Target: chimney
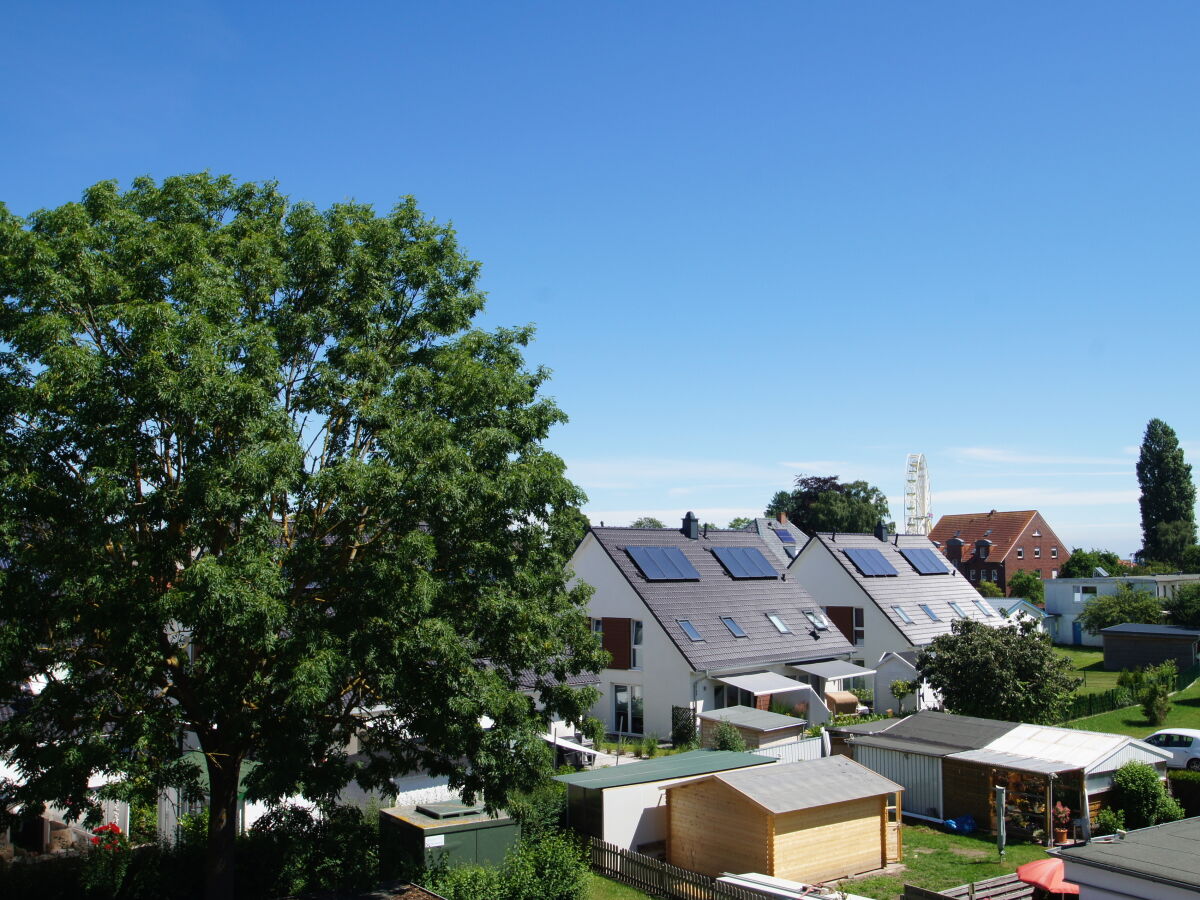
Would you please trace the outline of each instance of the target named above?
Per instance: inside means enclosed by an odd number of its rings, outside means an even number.
[[[875,527],[874,532],[875,537],[879,540],[886,543],[888,540],[887,530],[881,519],[880,519]]]
[[[781,524],[788,524],[788,517],[786,512],[780,509],[777,513],[777,521]]]
[[[698,540],[699,534],[699,522],[693,511],[688,511],[682,521],[681,533],[688,538],[692,540]]]

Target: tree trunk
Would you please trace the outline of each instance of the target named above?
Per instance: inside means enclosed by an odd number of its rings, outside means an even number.
[[[238,798],[237,793],[242,754],[229,754],[207,753],[206,758],[210,784],[210,797],[207,850],[205,864],[205,900],[235,900],[235,843],[237,831]]]

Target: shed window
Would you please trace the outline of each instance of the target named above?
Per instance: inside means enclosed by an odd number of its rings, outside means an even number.
[[[724,616],[720,619],[730,632],[736,638],[746,638],[747,634],[733,618]]]

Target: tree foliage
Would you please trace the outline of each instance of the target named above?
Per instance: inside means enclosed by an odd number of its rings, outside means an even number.
[[[1009,596],[1023,598],[1035,604],[1040,604],[1044,602],[1044,585],[1042,579],[1033,572],[1026,570],[1018,570],[1009,577],[1008,582]]]
[[[985,580],[981,580],[975,585],[979,594],[986,598],[1000,598],[1004,596],[1004,593],[999,586],[994,582]]]
[[[1177,586],[1174,594],[1164,600],[1163,606],[1170,619],[1170,624],[1190,628],[1200,628],[1200,582],[1191,582]]]
[[[1195,508],[1196,492],[1190,465],[1185,462],[1183,450],[1173,429],[1160,419],[1154,418],[1147,425],[1135,470],[1141,490],[1140,504],[1143,539],[1143,558],[1152,560],[1177,563],[1186,548],[1196,544]]]
[[[1104,569],[1111,577],[1127,571],[1119,556],[1115,552],[1094,548],[1089,551],[1085,551],[1080,548],[1076,548],[1071,551],[1071,555],[1059,569],[1059,578],[1092,578],[1097,567]]]
[[[727,528],[731,530],[743,530],[753,523],[753,519],[746,517],[736,517],[728,523]]]
[[[714,725],[712,750],[743,752],[747,749],[742,733],[732,724],[726,721],[718,721]]]
[[[1086,603],[1076,619],[1091,634],[1098,634],[1103,628],[1124,623],[1162,624],[1163,606],[1151,592],[1133,588],[1128,584],[1123,582],[1118,585],[1116,594],[1099,595]]]
[[[864,533],[872,532],[879,521],[888,522],[890,514],[886,496],[877,488],[864,481],[839,482],[837,476],[801,476],[796,477],[794,489],[790,492],[779,491],[772,498],[764,514],[773,517],[784,511],[792,523],[807,533],[838,531]]]
[[[936,637],[918,656],[917,667],[920,677],[940,693],[947,708],[957,714],[1005,720],[1049,724],[1061,721],[1069,696],[1082,681],[1072,676],[1072,662],[1054,652],[1049,636],[1037,632],[1037,625],[1030,621],[1003,627],[992,627],[974,620],[958,619],[952,623],[952,633]]]
[[[548,768],[540,731],[549,714],[579,721],[595,693],[565,687],[567,674],[599,668],[601,654],[581,612],[586,590],[566,590],[563,568],[578,536],[580,493],[541,442],[563,414],[538,393],[548,373],[523,367],[529,328],[481,331],[470,325],[483,306],[476,263],[462,255],[451,229],[425,218],[410,199],[383,216],[362,204],[342,203],[323,211],[284,198],[274,186],[196,175],[90,187],[81,201],[21,218],[0,211],[0,551],[7,560],[0,597],[0,685],[9,697],[33,677],[46,684],[0,727],[0,751],[17,760],[27,778],[15,798],[30,805],[50,798],[78,813],[87,805],[86,778],[97,769],[162,784],[197,784],[198,770],[180,757],[180,737],[191,733],[205,755],[210,791],[207,896],[231,897],[237,784],[243,760],[260,762],[245,779],[251,798],[331,797],[350,779],[385,790],[395,774],[418,769],[449,776],[451,784],[498,807],[511,790],[532,786]],[[520,671],[533,671],[546,705],[538,714],[517,686]],[[345,753],[352,735],[360,740],[360,757]]]
[[[633,528],[660,529],[667,527],[662,521],[652,516],[644,516],[634,520],[629,526]]]

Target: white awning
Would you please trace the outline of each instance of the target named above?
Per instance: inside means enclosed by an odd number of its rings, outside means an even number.
[[[875,674],[876,670],[867,668],[843,661],[828,661],[808,664],[791,666],[791,668],[807,673],[826,680],[841,680]]]
[[[570,751],[581,752],[593,756],[597,755],[597,751],[561,737],[553,737],[547,734],[543,734],[542,738],[563,749]]]
[[[771,672],[761,672],[731,676],[714,679],[723,683],[746,691],[755,696],[760,696],[806,689],[808,686],[786,676]]]

